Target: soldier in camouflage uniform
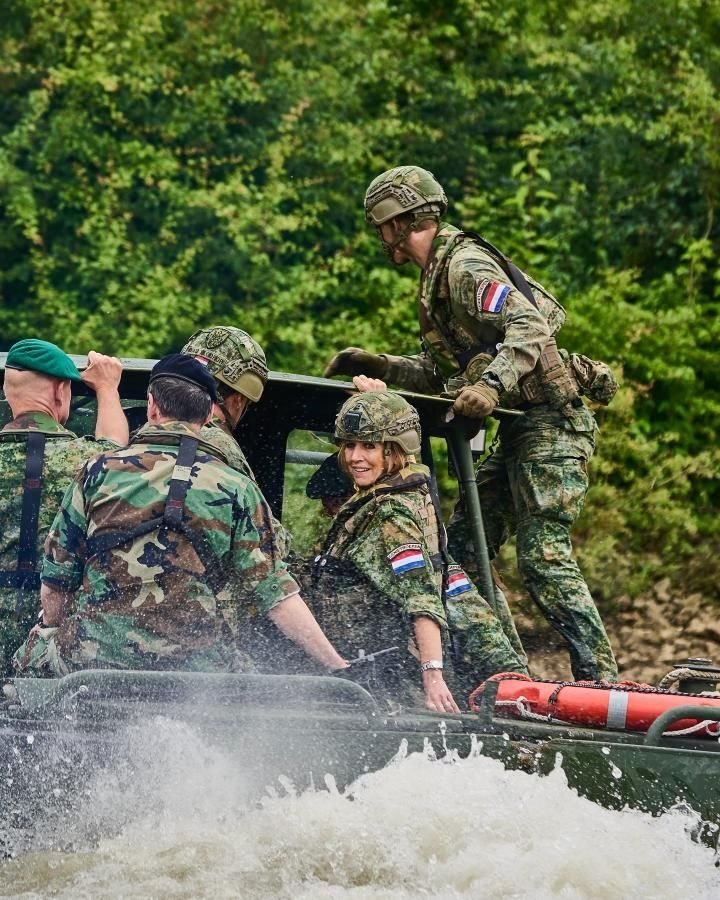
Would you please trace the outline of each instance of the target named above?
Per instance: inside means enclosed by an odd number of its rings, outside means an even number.
[[[235,431],[249,406],[260,401],[269,376],[264,349],[246,332],[234,326],[212,326],[194,333],[182,348],[182,352],[193,356],[208,367],[215,379],[218,399],[214,404],[210,421],[203,427],[202,437],[220,450],[229,465],[244,474],[257,484],[254,474],[235,436]],[[274,532],[282,558],[287,558],[291,543],[291,536],[280,522],[273,517]]]
[[[409,166],[390,169],[371,182],[365,197],[366,218],[377,230],[386,253],[396,265],[411,261],[420,268],[419,317],[423,353],[409,357],[370,354],[358,348],[347,348],[332,360],[325,374],[367,374],[406,388],[431,393],[450,390],[456,398],[453,409],[461,415],[480,419],[490,415],[499,403],[525,411],[523,416],[501,419],[499,446],[477,472],[491,557],[512,531],[516,530],[518,565],[531,597],[568,644],[574,678],[617,680],[617,667],[605,629],[572,552],[570,529],[582,508],[588,484],[586,467],[594,449],[596,427],[593,415],[580,398],[583,393],[596,402],[607,403],[618,387],[608,367],[581,355],[559,352],[555,338],[565,318],[565,310],[542,285],[523,273],[484,238],[441,221],[448,205],[445,193],[432,174],[421,168]],[[471,546],[460,509],[451,524],[451,547],[472,573]]]
[[[526,664],[511,647],[498,620],[459,567],[446,556],[444,531],[431,496],[429,470],[414,461],[421,448],[419,415],[400,395],[372,390],[348,399],[336,419],[335,436],[340,445],[339,463],[354,481],[357,491],[342,507],[315,563],[313,607],[323,628],[344,654],[352,656],[397,645],[398,652],[380,657],[376,664],[384,695],[408,704],[422,703],[435,711],[454,711],[458,708],[444,679],[443,646],[454,645],[454,685],[465,691],[497,671],[526,672]]]
[[[81,375],[72,360],[53,343],[27,338],[13,345],[8,353],[4,381],[4,391],[14,417],[0,432],[0,567],[0,678],[12,675],[11,657],[26,637],[40,610],[39,564],[44,540],[74,473],[93,455],[126,444],[128,436],[128,425],[120,404],[118,389],[122,368],[118,360],[92,351],[88,355],[88,366]],[[94,440],[86,437],[80,438],[64,427],[70,412],[71,382],[82,381],[96,391],[98,408]],[[28,472],[29,447],[39,442],[42,447],[42,461],[37,457],[37,475]]]
[[[42,572],[42,620],[15,656],[20,673],[61,675],[76,668],[188,669],[198,671],[233,671],[251,664],[237,653],[237,639],[249,616],[266,613],[275,625],[330,670],[346,666],[320,630],[276,550],[268,507],[251,479],[226,465],[214,446],[203,441],[201,430],[216,399],[214,380],[206,368],[187,354],[174,354],[160,361],[151,372],[148,400],[148,421],[124,450],[100,455],[84,465],[66,494],[48,537]]]

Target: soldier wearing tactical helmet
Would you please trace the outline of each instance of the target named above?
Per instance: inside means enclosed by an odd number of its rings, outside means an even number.
[[[251,403],[260,402],[268,377],[268,369],[264,352],[261,347],[247,332],[233,326],[212,326],[194,333],[182,348],[182,352],[193,356],[208,367],[215,379],[219,401],[214,405],[211,419],[207,427],[206,439],[215,439],[230,464],[254,480],[254,476],[242,450],[233,436],[234,431]]]
[[[215,379],[218,401],[214,403],[210,420],[202,429],[202,438],[219,449],[229,465],[244,474],[257,484],[254,474],[234,434],[235,430],[251,403],[259,403],[268,380],[268,369],[265,354],[260,344],[245,331],[237,327],[216,325],[196,331],[182,348],[182,352],[191,355],[208,367]],[[282,524],[273,517],[274,532],[282,559],[287,558],[292,538]]]
[[[353,396],[343,405],[336,419],[335,437],[339,445],[339,465],[353,480],[357,492],[343,505],[314,565],[315,590],[312,607],[325,632],[341,651],[355,658],[363,650],[397,646],[399,651],[378,658],[380,687],[385,696],[407,704],[424,703],[430,710],[455,712],[458,708],[444,677],[444,649],[452,642],[456,649],[449,681],[463,691],[497,671],[526,671],[526,664],[511,647],[499,622],[460,569],[447,557],[444,530],[433,505],[428,468],[415,462],[420,450],[420,424],[417,412],[399,395],[385,391],[371,391]]]
[[[447,208],[446,194],[431,172],[416,166],[399,166],[383,173],[370,184],[365,197],[365,219],[376,228],[385,252],[397,266],[410,261],[420,268],[419,312],[422,352],[412,357],[375,354],[352,346],[335,355],[324,374],[368,375],[411,390],[432,393],[449,390],[456,396],[453,408],[460,415],[481,419],[491,414],[499,403],[522,410],[525,416],[501,419],[499,448],[480,466],[478,481],[491,557],[513,529],[517,531],[517,563],[532,599],[568,643],[573,674],[578,679],[617,679],[617,667],[603,623],[572,553],[570,528],[581,511],[588,485],[587,464],[594,450],[596,423],[581,394],[598,403],[608,403],[618,386],[608,367],[584,356],[559,351],[555,337],[564,321],[566,311],[542,285],[518,269],[501,251],[474,232],[464,231],[442,221]],[[461,508],[450,523],[450,545],[471,574],[476,574],[472,545]]]

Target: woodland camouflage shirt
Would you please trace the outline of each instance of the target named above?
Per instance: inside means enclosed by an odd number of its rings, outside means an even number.
[[[233,435],[224,418],[213,414],[210,420],[201,430],[201,436],[204,441],[218,449],[229,466],[247,476],[251,481],[257,485],[255,476],[240,445]],[[272,521],[281,558],[286,560],[291,549],[292,537],[282,523],[273,516]]]
[[[549,337],[558,331],[566,316],[563,308],[539,283],[526,276],[538,304],[539,310],[516,288],[497,259],[469,235],[446,223],[441,223],[433,244],[428,261],[421,275],[418,297],[420,328],[425,353],[414,357],[404,357],[391,368],[390,380],[399,385],[412,389],[436,392],[453,376],[464,372],[473,347],[483,346],[490,355],[481,369],[468,372],[465,381],[474,382],[484,375],[503,392],[512,395],[516,393],[519,380],[532,372]],[[461,363],[456,360],[458,354],[466,356]]]
[[[12,571],[16,568],[23,496],[23,487],[26,459],[26,435],[33,430],[48,435],[45,445],[37,543],[38,565],[42,559],[43,544],[65,492],[77,470],[90,458],[101,452],[116,449],[118,444],[109,440],[96,440],[86,437],[81,438],[65,428],[44,411],[25,412],[7,424],[0,432],[0,559],[0,571]],[[0,589],[0,619],[14,614],[16,595],[15,589]],[[25,591],[24,606],[33,619],[39,611],[39,592]]]
[[[193,466],[183,512],[183,523],[210,547],[216,563],[209,574],[194,545],[185,535],[159,525],[147,534],[133,537],[114,549],[100,550],[98,541],[119,534],[130,535],[135,528],[163,513],[181,436],[197,436],[182,422],[143,426],[128,448],[90,460],[77,476],[50,531],[42,573],[43,582],[69,594],[78,591],[73,612],[60,627],[55,641],[61,654],[77,665],[99,664],[121,667],[183,667],[210,670],[238,667],[235,642],[248,616],[265,613],[299,590],[280,558],[268,507],[253,481],[221,462],[210,445],[200,443]]]

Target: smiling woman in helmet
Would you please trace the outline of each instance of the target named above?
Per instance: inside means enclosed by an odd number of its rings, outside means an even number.
[[[498,621],[459,567],[451,565],[444,554],[445,535],[432,501],[429,469],[416,461],[421,446],[420,423],[416,410],[396,393],[378,390],[357,394],[345,402],[336,419],[335,438],[339,445],[338,463],[354,482],[355,493],[342,507],[314,565],[315,585],[313,608],[327,634],[352,657],[396,646],[397,650],[382,656],[375,662],[379,693],[408,706],[424,702],[426,708],[441,712],[458,712],[458,706],[445,679],[448,626],[462,647],[457,663],[471,682],[501,670],[525,671],[525,666],[512,649]]]

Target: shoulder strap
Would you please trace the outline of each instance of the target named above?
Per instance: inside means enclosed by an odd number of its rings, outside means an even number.
[[[421,330],[425,338],[431,338],[433,330],[456,361],[460,372],[464,371],[471,360],[479,354],[486,353],[494,357],[497,353],[497,344],[493,341],[478,342],[463,350],[455,350],[455,342],[448,332],[440,315],[436,314],[430,307],[420,303],[419,313],[421,321]],[[462,231],[455,235],[434,275],[429,291],[430,295],[434,295],[436,281],[442,274],[448,266],[455,247],[460,245],[464,237],[469,237],[475,240],[490,252],[499,257],[499,261],[514,265],[495,248],[483,239],[480,235],[473,232]],[[532,292],[519,269],[515,268],[527,288],[534,303]],[[435,364],[440,365],[437,359]],[[423,318],[425,323],[423,328]]]
[[[41,432],[32,431],[27,434],[27,443],[19,539],[16,570],[0,572],[0,587],[12,588],[16,589],[15,614],[19,618],[23,612],[25,591],[38,591],[41,582],[37,568],[37,552],[38,530],[42,482],[42,473],[45,450],[46,435]]]
[[[464,231],[463,234],[467,235],[477,242],[492,255],[493,255],[505,270],[515,287],[537,308],[537,302],[530,286],[521,270],[504,253],[478,233],[471,231]]]
[[[185,501],[199,442],[198,438],[183,436],[180,441],[178,453],[169,484],[168,494],[163,515],[163,523],[171,528],[178,529],[182,522]]]

